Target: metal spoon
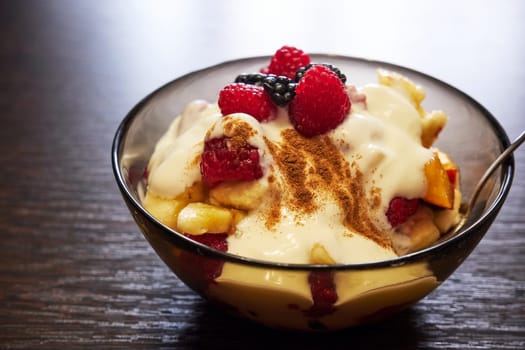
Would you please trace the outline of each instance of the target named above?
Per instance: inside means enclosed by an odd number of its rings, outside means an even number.
[[[462,205],[462,213],[463,218],[461,222],[454,228],[454,233],[457,233],[462,227],[469,216],[473,207],[477,200],[480,193],[485,185],[492,174],[498,167],[501,163],[507,159],[525,140],[525,131],[522,132],[501,154],[494,160],[478,182],[469,200],[466,204]]]

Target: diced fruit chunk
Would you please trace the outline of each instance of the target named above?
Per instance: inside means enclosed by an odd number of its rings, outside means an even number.
[[[459,171],[457,166],[451,159],[449,155],[445,153],[440,151],[436,151],[438,155],[440,161],[448,176],[451,183],[454,188],[457,188],[459,184]]]
[[[335,260],[331,257],[329,253],[324,246],[320,243],[315,243],[310,251],[310,263],[315,264],[335,264]]]
[[[249,210],[257,208],[260,204],[264,196],[268,190],[268,185],[266,182],[248,181],[238,181],[234,182],[223,182],[209,190],[210,202],[217,205],[234,208],[242,210]]]
[[[193,235],[201,235],[205,233],[228,233],[234,220],[232,213],[228,209],[219,207],[204,203],[196,202],[198,203],[191,203],[184,207],[179,213],[177,221],[177,229],[182,232]]]
[[[377,71],[379,83],[382,85],[391,87],[402,93],[404,95],[408,97],[412,103],[420,113],[421,115],[425,114],[420,105],[425,98],[425,92],[422,87],[417,85],[412,81],[406,77],[398,73],[390,71],[383,69],[378,69]]]
[[[423,146],[428,148],[432,145],[439,135],[439,134],[446,124],[448,119],[447,115],[442,111],[434,111],[425,114],[421,119],[422,123],[422,128],[421,141]]]
[[[449,209],[453,208],[454,200],[454,188],[449,179],[449,177],[441,162],[437,152],[434,152],[432,158],[425,164],[424,171],[427,182],[427,189],[425,194],[422,199],[428,203],[444,208]]]
[[[177,226],[177,217],[179,213],[186,204],[187,202],[182,200],[176,199],[168,199],[157,196],[148,191],[144,199],[143,204],[145,209],[153,216],[162,223],[167,226],[176,230]]]

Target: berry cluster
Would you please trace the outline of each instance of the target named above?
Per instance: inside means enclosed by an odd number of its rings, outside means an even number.
[[[261,72],[237,76],[234,82],[223,88],[219,93],[218,104],[222,114],[245,113],[250,115],[261,122],[268,122],[276,118],[278,107],[287,108],[290,122],[299,133],[306,137],[314,137],[333,130],[343,121],[350,111],[351,103],[345,86],[346,78],[337,67],[327,64],[311,64],[309,56],[299,49],[284,45],[273,56],[268,67],[262,68]],[[243,149],[233,149],[227,138],[209,140],[205,144],[201,162],[201,171],[204,180],[211,188],[224,181],[247,181],[256,179],[262,176],[257,148],[247,144]]]
[[[224,115],[235,112],[243,112],[251,115],[260,121],[271,121],[275,115],[275,110],[269,107],[267,99],[262,92],[265,91],[274,105],[288,108],[291,123],[302,136],[313,137],[327,132],[338,126],[350,111],[351,102],[345,87],[346,77],[337,67],[329,64],[314,64],[310,62],[310,57],[301,50],[288,46],[284,46],[274,54],[268,67],[263,68],[260,73],[244,74],[237,76],[234,83],[227,86],[222,90],[219,96],[219,106]],[[251,86],[250,91],[258,91],[246,99],[245,86]],[[232,93],[223,94],[225,90]]]

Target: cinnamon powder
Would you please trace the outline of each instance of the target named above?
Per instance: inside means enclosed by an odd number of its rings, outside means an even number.
[[[383,247],[391,247],[390,237],[375,226],[370,209],[378,209],[381,201],[380,189],[373,186],[368,197],[365,191],[364,177],[355,162],[349,163],[328,136],[319,136],[311,138],[305,138],[293,129],[286,129],[281,132],[282,140],[279,145],[264,139],[274,159],[277,169],[282,175],[285,188],[280,188],[267,214],[266,225],[270,229],[280,220],[281,206],[285,206],[296,215],[296,222],[300,223],[302,216],[313,214],[323,204],[322,199],[329,197],[336,201],[344,216],[343,224],[351,231],[360,233]]]
[[[228,135],[228,142],[233,149],[238,149],[242,148],[246,146],[248,142],[247,140],[256,134],[256,131],[246,122],[242,122],[237,119],[233,118],[229,116],[223,117],[223,126],[225,135]]]

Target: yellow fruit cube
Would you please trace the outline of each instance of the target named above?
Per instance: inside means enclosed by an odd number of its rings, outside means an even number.
[[[182,232],[193,235],[200,235],[206,233],[227,233],[229,232],[234,221],[234,217],[231,211],[227,209],[200,202],[190,203],[181,210],[177,219],[177,229]]]
[[[310,251],[310,263],[315,264],[335,264],[335,261],[330,255],[324,246],[320,243],[315,243]]]
[[[240,181],[236,182],[224,182],[211,189],[209,193],[210,197],[210,203],[228,207],[243,210],[250,210],[258,207],[262,199],[267,192],[269,187],[267,183],[259,181]]]
[[[417,109],[422,117],[425,113],[421,106],[421,102],[425,99],[425,93],[424,89],[420,86],[416,84],[406,77],[396,72],[389,71],[384,69],[377,69],[379,84],[391,87],[402,93],[403,95],[407,96],[416,109]]]
[[[434,111],[425,114],[422,118],[422,128],[421,141],[423,146],[429,148],[434,142],[437,138],[440,132],[444,127],[448,119],[447,115],[441,111]]]
[[[169,199],[160,197],[155,195],[148,191],[144,199],[143,204],[144,208],[153,216],[162,223],[167,226],[176,230],[177,226],[177,217],[179,213],[186,204],[186,202],[178,199]]]

